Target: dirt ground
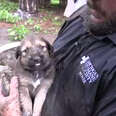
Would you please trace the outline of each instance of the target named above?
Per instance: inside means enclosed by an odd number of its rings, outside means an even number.
[[[55,8],[53,7],[54,8],[45,9],[41,9],[40,12],[39,12],[37,17],[33,18],[34,23],[30,25],[30,24],[25,25],[25,20],[23,21],[19,21],[21,22],[16,23],[17,26],[21,24],[26,26],[27,28],[31,29],[34,25],[39,24],[41,27],[42,28],[41,31],[37,32],[39,35],[39,37],[43,37],[44,38],[50,42],[52,44],[53,42],[56,38],[58,32],[65,19],[65,17],[63,17],[63,15],[64,9]],[[15,25],[13,24],[3,22],[0,22],[0,46],[13,41],[10,40],[10,37],[8,35],[8,29],[13,27]]]

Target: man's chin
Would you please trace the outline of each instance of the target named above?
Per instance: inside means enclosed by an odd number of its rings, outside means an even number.
[[[114,15],[114,17],[109,18],[111,19],[107,19],[93,10],[90,11],[90,9],[86,12],[88,13],[85,13],[83,17],[84,19],[84,24],[88,30],[90,32],[95,35],[100,36],[109,34],[114,33],[116,33],[116,20],[115,22],[116,18],[116,15]]]
[[[109,34],[112,32],[116,31],[116,29],[114,30],[111,24],[112,23],[110,23],[106,21],[101,18],[102,19],[98,18],[97,18],[91,15],[88,15],[85,19],[85,24],[89,31],[93,34],[97,36],[101,36]]]

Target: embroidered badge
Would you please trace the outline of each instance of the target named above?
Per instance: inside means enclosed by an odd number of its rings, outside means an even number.
[[[91,61],[90,62],[90,58],[88,55],[87,57],[83,56],[81,62],[80,61],[81,71],[80,70],[79,74],[81,78],[83,83],[90,83],[95,82],[98,78],[98,74],[95,69]]]

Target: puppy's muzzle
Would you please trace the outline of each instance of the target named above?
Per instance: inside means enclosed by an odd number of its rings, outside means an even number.
[[[37,70],[35,69],[39,70],[36,68],[40,68],[43,61],[41,60],[44,58],[40,57],[30,57],[28,60],[28,65],[31,69],[32,67],[32,70]]]

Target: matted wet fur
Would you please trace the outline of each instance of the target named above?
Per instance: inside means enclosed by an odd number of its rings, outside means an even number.
[[[35,34],[31,34],[27,36],[26,37],[21,43],[21,46],[17,49],[16,54],[17,61],[14,71],[15,69],[15,75],[18,75],[19,77],[20,84],[19,89],[20,93],[21,107],[23,114],[23,116],[40,116],[42,106],[46,97],[47,92],[52,83],[54,78],[55,68],[53,50],[52,46],[49,43],[49,42],[44,39],[40,38],[36,35]]]

